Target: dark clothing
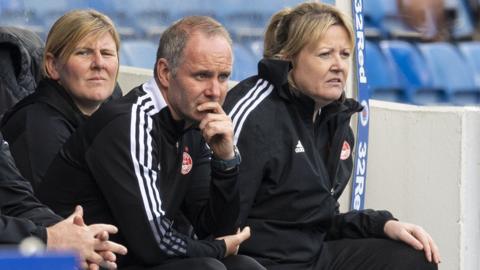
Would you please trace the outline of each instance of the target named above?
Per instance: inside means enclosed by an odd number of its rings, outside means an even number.
[[[5,140],[9,142],[14,159],[21,173],[25,178],[30,180],[35,191],[42,179],[49,165],[63,144],[78,127],[82,125],[87,118],[78,108],[66,90],[56,81],[47,78],[41,80],[35,92],[31,94],[19,102],[4,115],[1,124],[1,130],[4,134]],[[109,99],[113,99],[121,96],[121,91],[118,85]]]
[[[40,238],[46,243],[47,237],[45,228],[58,222],[62,219],[53,213],[50,209],[43,205],[34,197],[30,183],[19,174],[9,150],[8,144],[2,139],[0,134],[0,215],[0,244],[17,244],[23,239],[30,236],[35,236]]]
[[[12,109],[7,112],[2,120],[1,129],[6,141],[9,142],[14,159],[22,175],[31,181],[34,190],[36,190],[48,167],[55,156],[63,144],[70,136],[87,118],[77,107],[72,99],[63,87],[56,82],[50,79],[43,79],[34,93],[25,98],[16,104]]]
[[[359,270],[363,269],[374,270],[437,270],[437,265],[428,262],[425,258],[425,253],[414,249],[404,243],[388,239],[368,238],[362,239],[346,239],[324,242],[321,253],[318,258],[313,262],[308,262],[303,264],[299,264],[296,269],[337,270]],[[292,269],[290,265],[278,264],[269,260],[267,267],[270,270],[288,270]]]
[[[9,27],[1,26],[0,31],[0,116],[20,100],[34,91],[40,79],[40,70],[42,61],[44,44],[40,37],[30,30],[16,27]]]
[[[172,257],[206,257],[223,258],[225,251],[225,241],[213,240],[194,240],[189,231],[189,222],[194,226],[196,236],[202,239],[210,235],[219,236],[233,233],[239,207],[239,197],[237,183],[238,168],[225,172],[210,169],[210,152],[198,129],[184,130],[185,123],[174,120],[153,78],[148,83],[134,89],[121,99],[110,102],[98,110],[65,144],[52,163],[38,192],[39,198],[58,213],[64,216],[71,212],[76,204],[84,206],[86,223],[110,223],[119,227],[119,238],[114,239],[128,247],[130,262],[119,262],[120,267],[128,264],[157,265]]]
[[[275,263],[283,265],[284,269],[311,269],[323,251],[326,240],[349,238],[384,237],[383,227],[386,221],[394,219],[389,212],[368,210],[350,212],[343,214],[338,213],[338,199],[345,187],[351,174],[353,165],[351,152],[354,148],[354,137],[349,125],[350,117],[362,108],[356,101],[349,99],[334,102],[316,111],[314,101],[308,97],[290,90],[287,81],[288,72],[290,68],[289,62],[277,60],[262,60],[259,64],[259,75],[247,79],[241,82],[228,93],[224,107],[233,121],[236,144],[243,158],[239,176],[241,199],[241,208],[240,219],[241,225],[251,225],[252,237],[240,245],[240,253],[254,257],[265,265]]]
[[[188,258],[168,260],[162,264],[155,267],[147,268],[129,267],[123,270],[197,270],[195,269],[204,270],[262,270],[266,269],[257,262],[252,258],[245,256],[239,255],[237,256],[231,256],[224,258],[220,260],[212,258],[202,257],[204,258]]]

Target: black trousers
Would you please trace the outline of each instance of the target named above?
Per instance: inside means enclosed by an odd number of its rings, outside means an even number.
[[[230,256],[221,260],[218,260],[214,258],[205,257],[197,258],[189,258],[173,259],[169,260],[162,264],[154,267],[129,267],[124,269],[129,270],[198,270],[263,270],[267,269],[260,264],[252,258],[247,256],[241,255],[234,256]]]
[[[306,263],[282,264],[272,264],[268,265],[263,262],[269,270],[361,270],[436,270],[438,265],[428,262],[423,251],[418,251],[407,245],[401,242],[387,239],[366,238],[368,239],[345,239],[325,242],[322,250],[320,254],[310,262]]]

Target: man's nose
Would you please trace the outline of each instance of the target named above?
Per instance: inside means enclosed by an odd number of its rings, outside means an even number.
[[[223,86],[218,80],[214,79],[212,79],[209,84],[205,92],[205,95],[208,97],[214,99],[212,100],[216,100],[220,97],[223,90],[222,88]]]

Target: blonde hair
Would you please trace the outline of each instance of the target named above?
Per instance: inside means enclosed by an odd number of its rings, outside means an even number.
[[[340,25],[346,29],[351,42],[352,50],[354,46],[354,34],[351,19],[331,5],[314,2],[300,4],[292,8],[286,8],[273,15],[266,30],[264,44],[264,50],[263,54],[265,58],[287,59],[291,59],[297,55],[303,48],[313,42],[319,41],[325,34],[328,28],[334,25]]]
[[[50,53],[62,63],[66,63],[74,51],[77,45],[81,42],[88,36],[98,37],[108,32],[113,38],[116,45],[117,53],[117,59],[120,46],[120,38],[112,20],[107,16],[93,9],[86,9],[84,10],[77,10],[71,11],[65,14],[56,21],[50,30],[47,37],[43,59],[42,71],[44,76],[49,77],[49,76],[46,66],[46,57],[47,53]]]

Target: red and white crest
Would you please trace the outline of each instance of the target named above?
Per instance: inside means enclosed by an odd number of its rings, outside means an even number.
[[[341,152],[340,157],[341,160],[345,160],[349,158],[351,153],[351,148],[348,142],[344,140]]]
[[[187,151],[183,152],[183,156],[181,172],[184,175],[188,174],[191,170],[193,165],[193,162],[191,157]]]

